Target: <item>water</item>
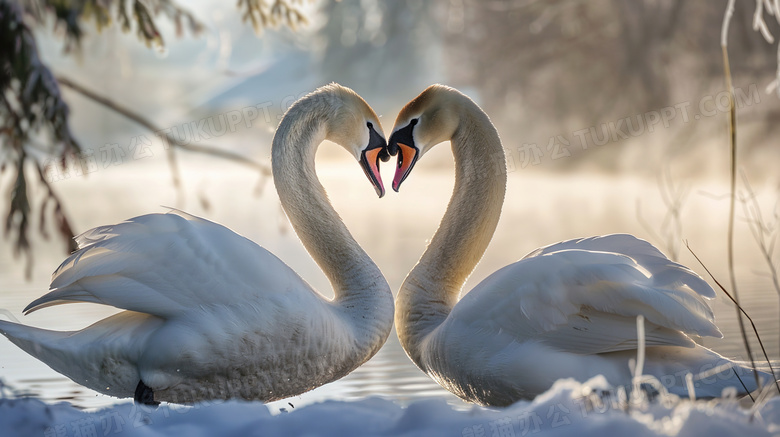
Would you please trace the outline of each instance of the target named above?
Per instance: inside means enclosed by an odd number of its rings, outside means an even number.
[[[193,158],[184,159],[185,195],[178,194],[171,186],[164,162],[130,163],[114,169],[60,182],[54,186],[68,203],[76,232],[142,214],[164,211],[160,205],[176,206],[226,225],[271,250],[325,295],[331,295],[328,283],[289,228],[270,184],[257,197],[257,176],[240,167]],[[537,247],[564,239],[615,232],[628,232],[653,240],[637,219],[637,202],[640,198],[644,220],[657,227],[666,213],[654,183],[630,175],[596,176],[584,173],[555,174],[527,171],[511,172],[502,219],[492,244],[467,284],[467,290],[496,269],[516,260]],[[399,194],[390,193],[380,201],[355,165],[339,154],[338,161],[318,161],[320,176],[337,210],[355,236],[384,272],[392,289],[397,290],[407,271],[414,265],[442,216],[453,184],[451,168],[436,169],[422,161]],[[328,399],[357,399],[376,395],[403,403],[427,397],[444,397],[454,405],[467,406],[433,382],[409,361],[394,335],[373,359],[343,379],[297,397],[271,404],[272,412]],[[62,305],[21,317],[21,309],[46,290],[50,273],[65,256],[56,243],[34,240],[37,257],[31,282],[23,280],[21,263],[12,259],[8,249],[0,249],[0,308],[6,308],[26,324],[60,330],[80,329],[116,311],[110,308],[88,304]],[[81,408],[96,409],[118,401],[76,385],[0,337],[0,378],[18,394],[32,394],[48,402],[67,401]],[[707,265],[725,282],[725,230],[727,201],[703,193],[726,193],[725,185],[706,180],[690,182],[696,186],[683,211],[683,234]],[[778,359],[777,298],[768,279],[760,274],[766,270],[745,227],[741,223],[737,234],[738,264],[743,302],[762,331],[763,339],[773,359]],[[730,357],[745,358],[732,306],[721,296],[713,304],[717,320],[726,338],[721,340],[705,339],[702,343]],[[681,252],[679,260],[704,275],[704,271],[687,252]]]

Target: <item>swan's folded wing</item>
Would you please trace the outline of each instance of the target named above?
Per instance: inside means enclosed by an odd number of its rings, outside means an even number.
[[[94,228],[77,237],[79,249],[63,262],[53,274],[50,292],[30,304],[24,311],[29,312],[49,306],[71,302],[95,302],[135,311],[166,317],[187,309],[213,304],[250,303],[270,292],[281,293],[306,284],[301,278],[277,257],[251,241],[216,223],[180,212],[175,211],[167,214],[151,214],[137,217],[118,224]]]
[[[547,255],[567,250],[579,250],[593,252],[601,252],[617,254],[626,256],[634,260],[637,266],[651,276],[654,285],[660,287],[686,285],[697,294],[709,298],[715,298],[715,292],[700,276],[685,266],[671,260],[650,243],[629,234],[609,234],[611,235],[598,236],[587,238],[568,240],[537,249],[526,255],[523,259]]]
[[[562,350],[578,353],[598,353],[636,348],[637,339],[636,316],[642,314],[646,320],[646,345],[669,345],[692,346],[692,341],[685,335],[722,336],[714,322],[712,311],[704,299],[712,293],[711,288],[692,271],[667,259],[662,253],[647,243],[630,236],[621,235],[610,245],[608,240],[595,240],[595,245],[582,244],[583,240],[575,240],[539,250],[531,255],[496,272],[479,284],[456,305],[451,316],[463,322],[514,335],[517,341],[536,340]],[[637,246],[632,252],[629,238],[635,240]]]
[[[635,317],[628,317],[594,310],[588,307],[583,307],[578,313],[570,317],[566,324],[559,326],[552,330],[538,333],[535,340],[557,349],[573,353],[588,354],[602,353],[636,349],[638,344],[637,323]],[[692,339],[680,331],[661,326],[651,322],[645,321],[645,345],[650,346],[670,346],[693,347],[695,344]]]

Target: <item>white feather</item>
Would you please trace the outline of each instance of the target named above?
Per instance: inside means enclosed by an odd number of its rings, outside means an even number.
[[[257,301],[262,302],[270,294],[286,293],[290,284],[300,283],[303,287],[305,282],[281,260],[255,243],[216,223],[177,211],[166,214],[151,214],[133,218],[119,224],[95,228],[77,237],[79,249],[62,263],[52,275],[51,292],[32,302],[24,311],[28,313],[52,305],[71,302],[93,302],[164,317],[170,317],[187,310],[207,305]]]
[[[693,342],[683,334],[720,337],[721,333],[713,322],[712,311],[702,297],[684,284],[696,283],[702,292],[700,278],[690,271],[680,276],[680,280],[665,287],[656,285],[655,276],[643,273],[657,271],[656,266],[637,263],[647,259],[636,255],[634,248],[643,249],[650,244],[629,235],[612,235],[598,238],[597,251],[588,242],[594,240],[571,240],[547,247],[495,272],[475,287],[453,308],[449,317],[467,323],[482,323],[483,329],[513,333],[517,341],[532,339],[564,351],[579,353],[599,353],[636,348],[636,315],[646,316],[648,328],[648,345],[673,345],[692,346]],[[607,251],[611,241],[618,243],[611,252]]]

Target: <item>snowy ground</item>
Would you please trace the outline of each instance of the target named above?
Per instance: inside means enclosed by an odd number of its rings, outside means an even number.
[[[79,410],[66,403],[48,404],[33,398],[0,398],[0,432],[4,437],[27,436],[85,437],[100,436],[255,436],[453,436],[476,437],[553,436],[723,436],[780,436],[780,397],[760,402],[755,407],[747,407],[732,399],[693,402],[668,395],[651,403],[645,401],[623,404],[598,401],[586,385],[562,379],[551,389],[531,402],[519,402],[510,407],[499,409],[476,407],[463,411],[454,409],[442,399],[421,400],[404,407],[385,399],[371,398],[351,402],[328,401],[272,415],[264,404],[249,402],[206,402],[193,406],[163,405],[156,409],[125,403],[90,412]]]

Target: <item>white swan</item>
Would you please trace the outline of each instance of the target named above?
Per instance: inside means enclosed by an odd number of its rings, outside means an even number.
[[[484,252],[496,228],[505,192],[506,172],[501,141],[489,118],[471,99],[452,88],[434,84],[405,106],[399,114],[388,143],[390,154],[400,154],[392,189],[397,190],[418,159],[435,144],[450,140],[457,168],[453,195],[439,227],[422,257],[406,278],[397,297],[395,321],[400,342],[413,362],[442,386],[467,401],[490,405],[504,405],[545,392],[558,378],[571,377],[583,382],[602,373],[613,386],[632,384],[629,359],[637,357],[637,314],[646,317],[647,346],[644,373],[656,376],[672,393],[686,394],[685,373],[699,373],[728,362],[718,354],[695,344],[690,335],[721,337],[705,298],[715,297],[713,289],[693,271],[670,260],[649,243],[629,235],[612,235],[567,241],[540,248],[489,276],[458,301],[462,286]],[[695,383],[697,396],[720,396],[723,388],[731,385],[745,392],[731,369]],[[752,372],[738,364],[734,366],[749,390],[756,389]]]
[[[392,328],[393,300],[389,287],[380,270],[356,242],[333,209],[314,171],[315,150],[325,138],[342,145],[357,158],[381,197],[383,191],[377,162],[386,145],[377,116],[361,97],[349,89],[332,83],[302,98],[289,109],[275,133],[272,150],[273,177],[282,205],[302,242],[326,274],[334,289],[335,299],[328,301],[271,252],[216,223],[179,212],[140,216],[118,224],[94,228],[78,237],[79,250],[63,262],[53,275],[50,292],[27,306],[25,313],[68,302],[96,302],[128,310],[75,332],[56,332],[0,320],[0,332],[25,351],[76,382],[109,396],[130,397],[147,404],[234,398],[271,401],[297,395],[344,376],[372,357],[382,347]]]

